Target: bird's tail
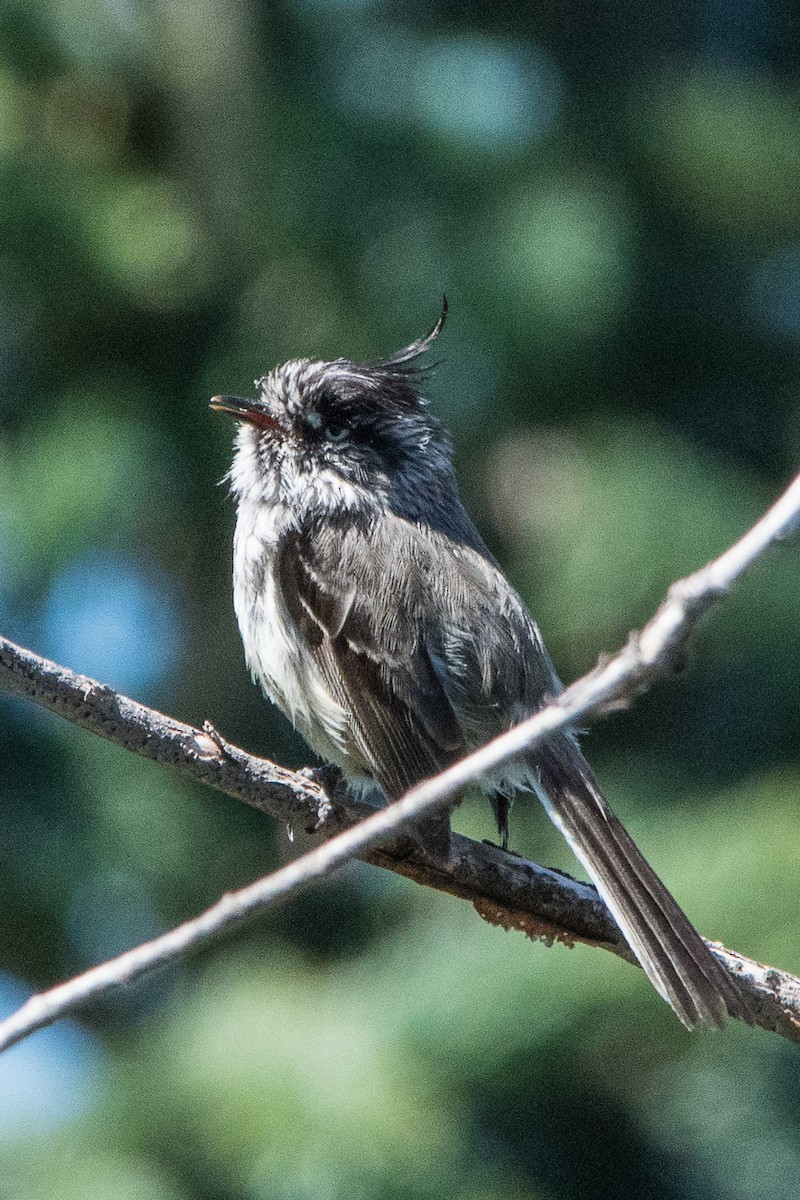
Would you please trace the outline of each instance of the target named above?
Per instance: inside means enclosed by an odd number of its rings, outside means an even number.
[[[604,800],[590,768],[576,744],[567,738],[536,753],[540,796],[550,816],[592,878],[630,946],[656,990],[670,1004],[686,1028],[712,1023],[722,1028],[728,1015],[753,1023],[748,1006],[732,978],[709,949]]]

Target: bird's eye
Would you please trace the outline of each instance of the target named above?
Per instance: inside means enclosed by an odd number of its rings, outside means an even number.
[[[342,443],[347,437],[349,432],[347,426],[343,424],[335,422],[329,422],[325,428],[325,435],[328,441],[335,443]]]

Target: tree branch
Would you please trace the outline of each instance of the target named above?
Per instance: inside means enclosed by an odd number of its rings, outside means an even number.
[[[356,856],[470,901],[487,921],[548,940],[581,941],[602,947],[635,961],[594,888],[469,839],[454,836],[452,858],[447,864],[431,859],[402,832],[404,825],[445,801],[484,772],[559,730],[626,703],[672,668],[701,615],[776,541],[792,533],[800,519],[800,475],[760,521],[718,559],[673,585],[652,619],[618,654],[575,683],[542,711],[377,813],[332,789],[326,771],[291,772],[225,743],[209,725],[201,731],[159,713],[0,638],[0,684],[131,750],[169,765],[291,824],[301,821],[308,830],[332,839],[268,877],[224,898],[197,919],[32,999],[0,1026],[0,1050],[122,982],[127,982],[231,927]],[[800,1043],[800,980],[709,943],[749,996],[758,1024]]]

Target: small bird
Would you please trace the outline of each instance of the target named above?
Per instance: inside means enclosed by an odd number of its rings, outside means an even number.
[[[422,396],[426,369],[419,362],[444,327],[448,301],[431,332],[383,360],[373,362],[292,360],[254,382],[258,397],[216,396],[210,406],[239,419],[234,460],[228,477],[237,503],[233,579],[235,609],[249,667],[255,679],[322,758],[337,765],[351,786],[389,802],[534,713],[562,689],[539,629],[479,535],[458,494],[450,439]],[[534,792],[588,872],[654,987],[688,1028],[710,1023],[723,1026],[727,1015],[750,1019],[743,997],[610,809],[573,733],[563,731],[484,779],[505,849],[511,803],[519,792]]]

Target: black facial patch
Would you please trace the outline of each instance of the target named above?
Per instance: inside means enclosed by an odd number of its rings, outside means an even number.
[[[327,442],[334,447],[340,438],[342,444],[377,457],[387,468],[396,465],[405,457],[407,446],[403,433],[409,432],[412,421],[416,430],[421,413],[419,400],[404,397],[403,420],[399,424],[397,408],[386,403],[386,395],[360,381],[361,386],[349,382],[336,391],[329,385],[314,398],[313,408],[308,411],[313,417],[304,421],[304,433],[312,444],[318,445]],[[418,430],[412,441],[417,444]]]

